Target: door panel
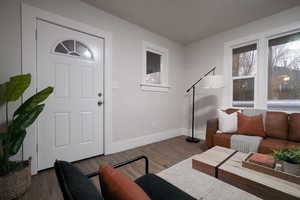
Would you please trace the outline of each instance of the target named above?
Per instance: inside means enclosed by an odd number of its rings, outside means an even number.
[[[62,63],[54,63],[55,77],[55,81],[54,85],[55,89],[54,93],[55,97],[60,98],[68,98],[69,96],[70,90],[69,92],[70,84],[70,65]]]
[[[103,101],[103,95],[99,98],[98,93],[103,93],[103,39],[69,29],[40,20],[37,20],[37,29],[38,33],[37,44],[37,79],[38,91],[48,86],[54,86],[54,94],[48,98],[45,109],[38,120],[38,170],[52,167],[55,159],[74,161],[98,155],[103,153],[103,106],[98,106],[98,101]],[[59,48],[59,52],[54,51]],[[84,56],[79,57],[79,53]]]
[[[66,146],[70,145],[70,113],[54,113],[54,117],[55,131],[55,147],[57,148]]]

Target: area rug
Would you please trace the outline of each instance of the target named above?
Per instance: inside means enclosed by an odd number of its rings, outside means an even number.
[[[199,200],[242,200],[240,199],[247,200],[258,200],[261,199],[251,194],[246,192],[226,183],[219,180],[211,176],[207,175],[192,168],[192,162],[193,156],[157,174],[159,176],[181,189],[195,198]]]

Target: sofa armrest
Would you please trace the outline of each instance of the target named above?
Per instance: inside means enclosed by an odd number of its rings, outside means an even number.
[[[218,129],[218,119],[212,119],[207,121],[206,136],[206,144],[208,148],[214,147],[213,146],[213,139],[214,133],[215,135]]]

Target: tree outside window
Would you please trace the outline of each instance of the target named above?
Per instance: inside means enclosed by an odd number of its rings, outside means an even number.
[[[300,33],[296,33],[282,37],[276,38],[269,41],[269,67],[268,74],[269,72],[268,97],[268,108],[271,109],[284,110],[293,109],[291,110],[299,109],[300,101]]]

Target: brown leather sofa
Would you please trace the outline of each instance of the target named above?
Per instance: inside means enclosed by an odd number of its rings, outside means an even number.
[[[265,129],[267,137],[264,138],[261,143],[258,152],[266,154],[272,153],[274,149],[280,149],[295,146],[300,148],[300,113],[289,114],[282,112],[267,112],[265,120]],[[212,119],[207,122],[206,139],[206,144],[208,148],[215,146],[221,146],[225,147],[230,148],[231,136],[235,133],[216,133],[218,129],[218,119]],[[237,111],[236,109],[227,109],[226,112],[231,113]]]

